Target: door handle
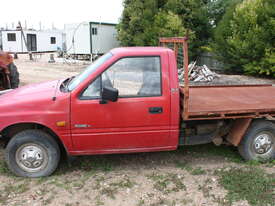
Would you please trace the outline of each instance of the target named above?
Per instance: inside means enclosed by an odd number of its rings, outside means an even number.
[[[149,113],[154,114],[159,114],[163,112],[163,108],[161,107],[150,107],[149,109]]]

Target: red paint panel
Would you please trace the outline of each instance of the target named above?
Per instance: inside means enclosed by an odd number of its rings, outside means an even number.
[[[232,113],[251,112],[259,110],[275,110],[275,87],[271,86],[256,86],[240,86],[218,87],[220,86],[212,87],[191,87],[190,89],[189,110],[190,114],[194,115],[199,114],[199,115],[213,113],[222,113],[226,114],[228,112]]]
[[[102,133],[98,133],[94,132],[82,134],[73,134],[74,145],[76,150],[83,151],[88,151],[92,152],[95,150],[126,149],[137,148],[154,147],[164,146],[168,145],[170,130],[162,130],[154,131],[156,130],[148,131],[144,131],[137,127],[135,132],[123,131],[125,132],[116,132],[108,133],[110,132]],[[87,144],[83,144],[84,141]]]
[[[126,50],[120,49],[113,50],[114,55],[110,61],[104,65],[86,81],[86,84],[81,85],[82,89],[78,89],[72,94],[71,111],[71,119],[72,137],[74,146],[74,150],[85,153],[93,153],[93,151],[104,151],[110,149],[135,149],[163,147],[175,147],[176,143],[170,139],[171,105],[171,100],[169,82],[169,67],[167,49],[159,49],[145,50],[137,48],[137,50],[127,49]],[[119,98],[118,102],[108,102],[108,104],[99,104],[99,100],[80,100],[78,96],[87,85],[101,73],[106,70],[107,67],[120,58],[126,56],[160,56],[162,68],[162,96],[154,97]],[[159,114],[153,114],[149,113],[149,107],[163,107],[163,112]],[[76,125],[90,125],[86,128],[76,128]]]
[[[59,91],[59,88],[61,81],[53,81],[44,83],[28,85],[12,91],[0,96],[0,131],[1,131],[9,126],[16,124],[25,123],[33,123],[43,125],[49,128],[53,131],[59,136],[65,147],[69,150],[72,148],[70,132],[70,115],[69,117],[70,109],[70,93],[63,93]],[[65,120],[66,124],[65,127],[57,127],[56,122]],[[53,96],[56,96],[56,100],[53,102]]]

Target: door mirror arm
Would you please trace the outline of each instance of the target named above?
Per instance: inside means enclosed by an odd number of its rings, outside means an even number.
[[[106,104],[109,102],[107,101],[116,102],[118,99],[118,93],[119,93],[117,89],[109,87],[103,87],[101,95],[101,98],[99,103],[102,104]]]
[[[108,101],[101,98],[99,102],[101,104],[107,104],[108,102]]]

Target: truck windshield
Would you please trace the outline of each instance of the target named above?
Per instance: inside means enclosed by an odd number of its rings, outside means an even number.
[[[109,53],[107,53],[98,59],[89,66],[81,73],[73,79],[72,80],[69,84],[68,87],[68,91],[72,91],[73,90],[82,82],[90,75],[99,67],[105,62],[112,57],[112,55],[109,51]]]

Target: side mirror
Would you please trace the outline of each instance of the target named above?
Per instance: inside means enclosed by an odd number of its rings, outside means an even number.
[[[118,98],[118,93],[119,93],[117,89],[109,87],[104,87],[102,90],[101,98],[100,103],[101,104],[105,104],[108,102],[106,101],[116,102]]]

